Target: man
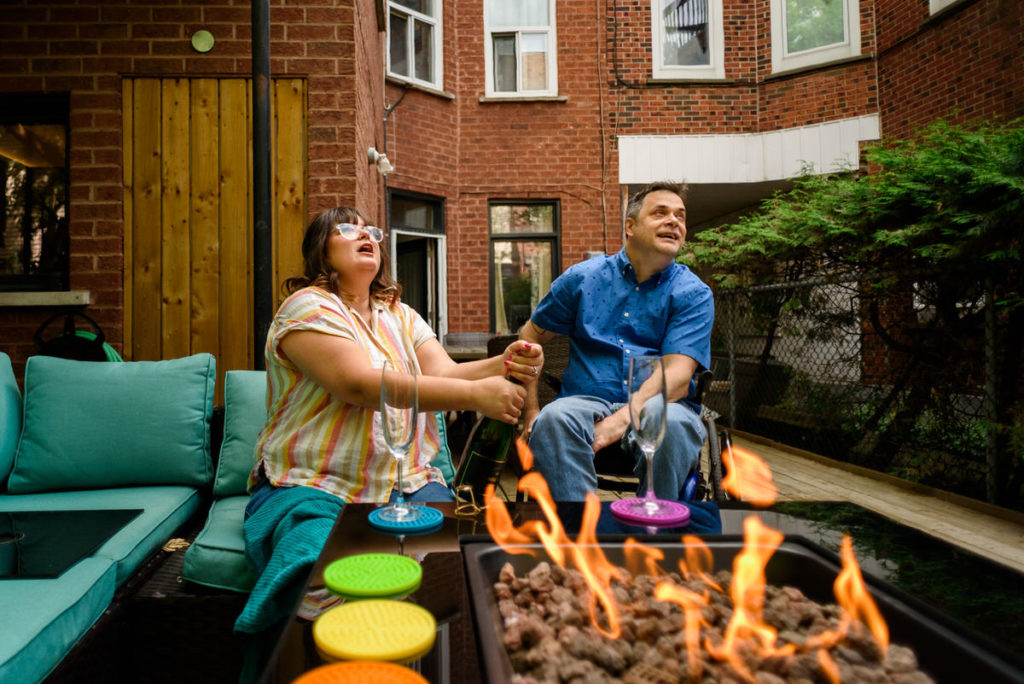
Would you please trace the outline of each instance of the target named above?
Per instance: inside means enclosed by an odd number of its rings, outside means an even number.
[[[627,400],[629,358],[642,355],[663,355],[669,404],[668,425],[663,443],[654,460],[655,491],[659,498],[680,500],[687,475],[696,465],[705,436],[696,404],[686,399],[694,392],[693,376],[698,367],[709,368],[713,305],[712,291],[685,266],[674,262],[686,238],[685,184],[661,182],[651,184],[630,198],[625,225],[626,246],[616,255],[596,257],[570,267],[553,284],[519,334],[523,340],[542,344],[558,333],[570,336],[570,357],[559,397],[538,413],[536,384],[529,391],[524,415],[537,470],[545,477],[556,501],[581,501],[598,486],[593,457],[602,448],[618,442],[631,446]],[[635,472],[641,479],[638,495],[646,491],[644,459],[637,447]]]

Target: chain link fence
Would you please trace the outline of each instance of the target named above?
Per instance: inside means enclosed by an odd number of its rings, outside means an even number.
[[[722,415],[721,423],[789,445],[983,500],[993,500],[993,464],[1002,463],[1002,477],[1020,477],[1022,454],[994,454],[992,405],[986,402],[986,374],[999,371],[986,362],[986,337],[995,333],[982,325],[976,339],[943,346],[943,340],[923,340],[930,314],[927,305],[910,294],[901,302],[890,302],[884,309],[888,325],[880,325],[877,305],[869,316],[870,289],[857,280],[834,282],[817,280],[798,283],[716,291],[716,321],[712,341],[714,378],[706,403]],[[1003,504],[1022,509],[1019,487]],[[954,356],[942,360],[929,352],[936,347]],[[894,343],[894,339],[912,340],[908,350]]]

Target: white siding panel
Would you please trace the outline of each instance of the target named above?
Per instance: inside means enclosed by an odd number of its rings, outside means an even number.
[[[763,143],[763,180],[784,178],[783,165],[782,136],[780,132],[776,131],[772,131],[761,136]]]
[[[669,139],[667,136],[658,136],[652,141],[651,158],[651,168],[655,178],[663,178],[668,177],[670,165],[670,157],[666,146]]]
[[[829,124],[822,127],[820,139],[820,148],[821,171],[826,172],[836,171],[843,168],[847,154],[843,147],[842,125]]]
[[[639,184],[664,179],[683,179],[690,183],[749,183],[790,178],[800,173],[804,162],[813,164],[816,173],[827,173],[846,166],[856,166],[859,159],[859,145],[862,141],[879,139],[880,123],[877,114],[814,125],[753,134],[654,136],[619,136],[619,182],[623,184]]]
[[[782,148],[782,156],[784,177],[792,177],[798,175],[800,171],[802,162],[801,157],[803,153],[801,143],[801,129],[793,129],[781,130]]]
[[[880,120],[878,116],[863,116],[853,120],[859,124],[859,135],[857,136],[859,140],[876,140],[880,138]]]
[[[742,177],[742,182],[761,182],[764,178],[766,169],[765,154],[765,148],[763,136],[755,135],[746,136],[745,145],[746,153],[745,168]]]
[[[821,143],[822,131],[822,126],[813,126],[801,128],[801,156],[800,160],[801,168],[807,165],[820,173],[827,167],[822,161],[822,147]]]

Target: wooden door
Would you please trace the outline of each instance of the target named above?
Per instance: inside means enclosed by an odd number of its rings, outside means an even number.
[[[208,351],[217,357],[219,400],[225,370],[253,368],[252,133],[251,79],[238,78],[130,78],[123,81],[125,216],[124,257],[124,358],[135,360],[169,359]],[[302,78],[273,79],[271,87],[273,210],[275,302],[283,279],[301,272],[301,242],[306,216],[306,83]]]

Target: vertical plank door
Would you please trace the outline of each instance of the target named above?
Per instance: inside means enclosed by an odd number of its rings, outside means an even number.
[[[124,298],[125,359],[154,361],[208,351],[217,357],[219,403],[224,371],[253,368],[252,217],[252,80],[241,78],[127,78],[123,80],[125,253]],[[301,271],[300,245],[306,217],[306,84],[303,78],[273,79],[271,104],[272,128],[274,254],[271,259],[278,303],[282,280]]]

